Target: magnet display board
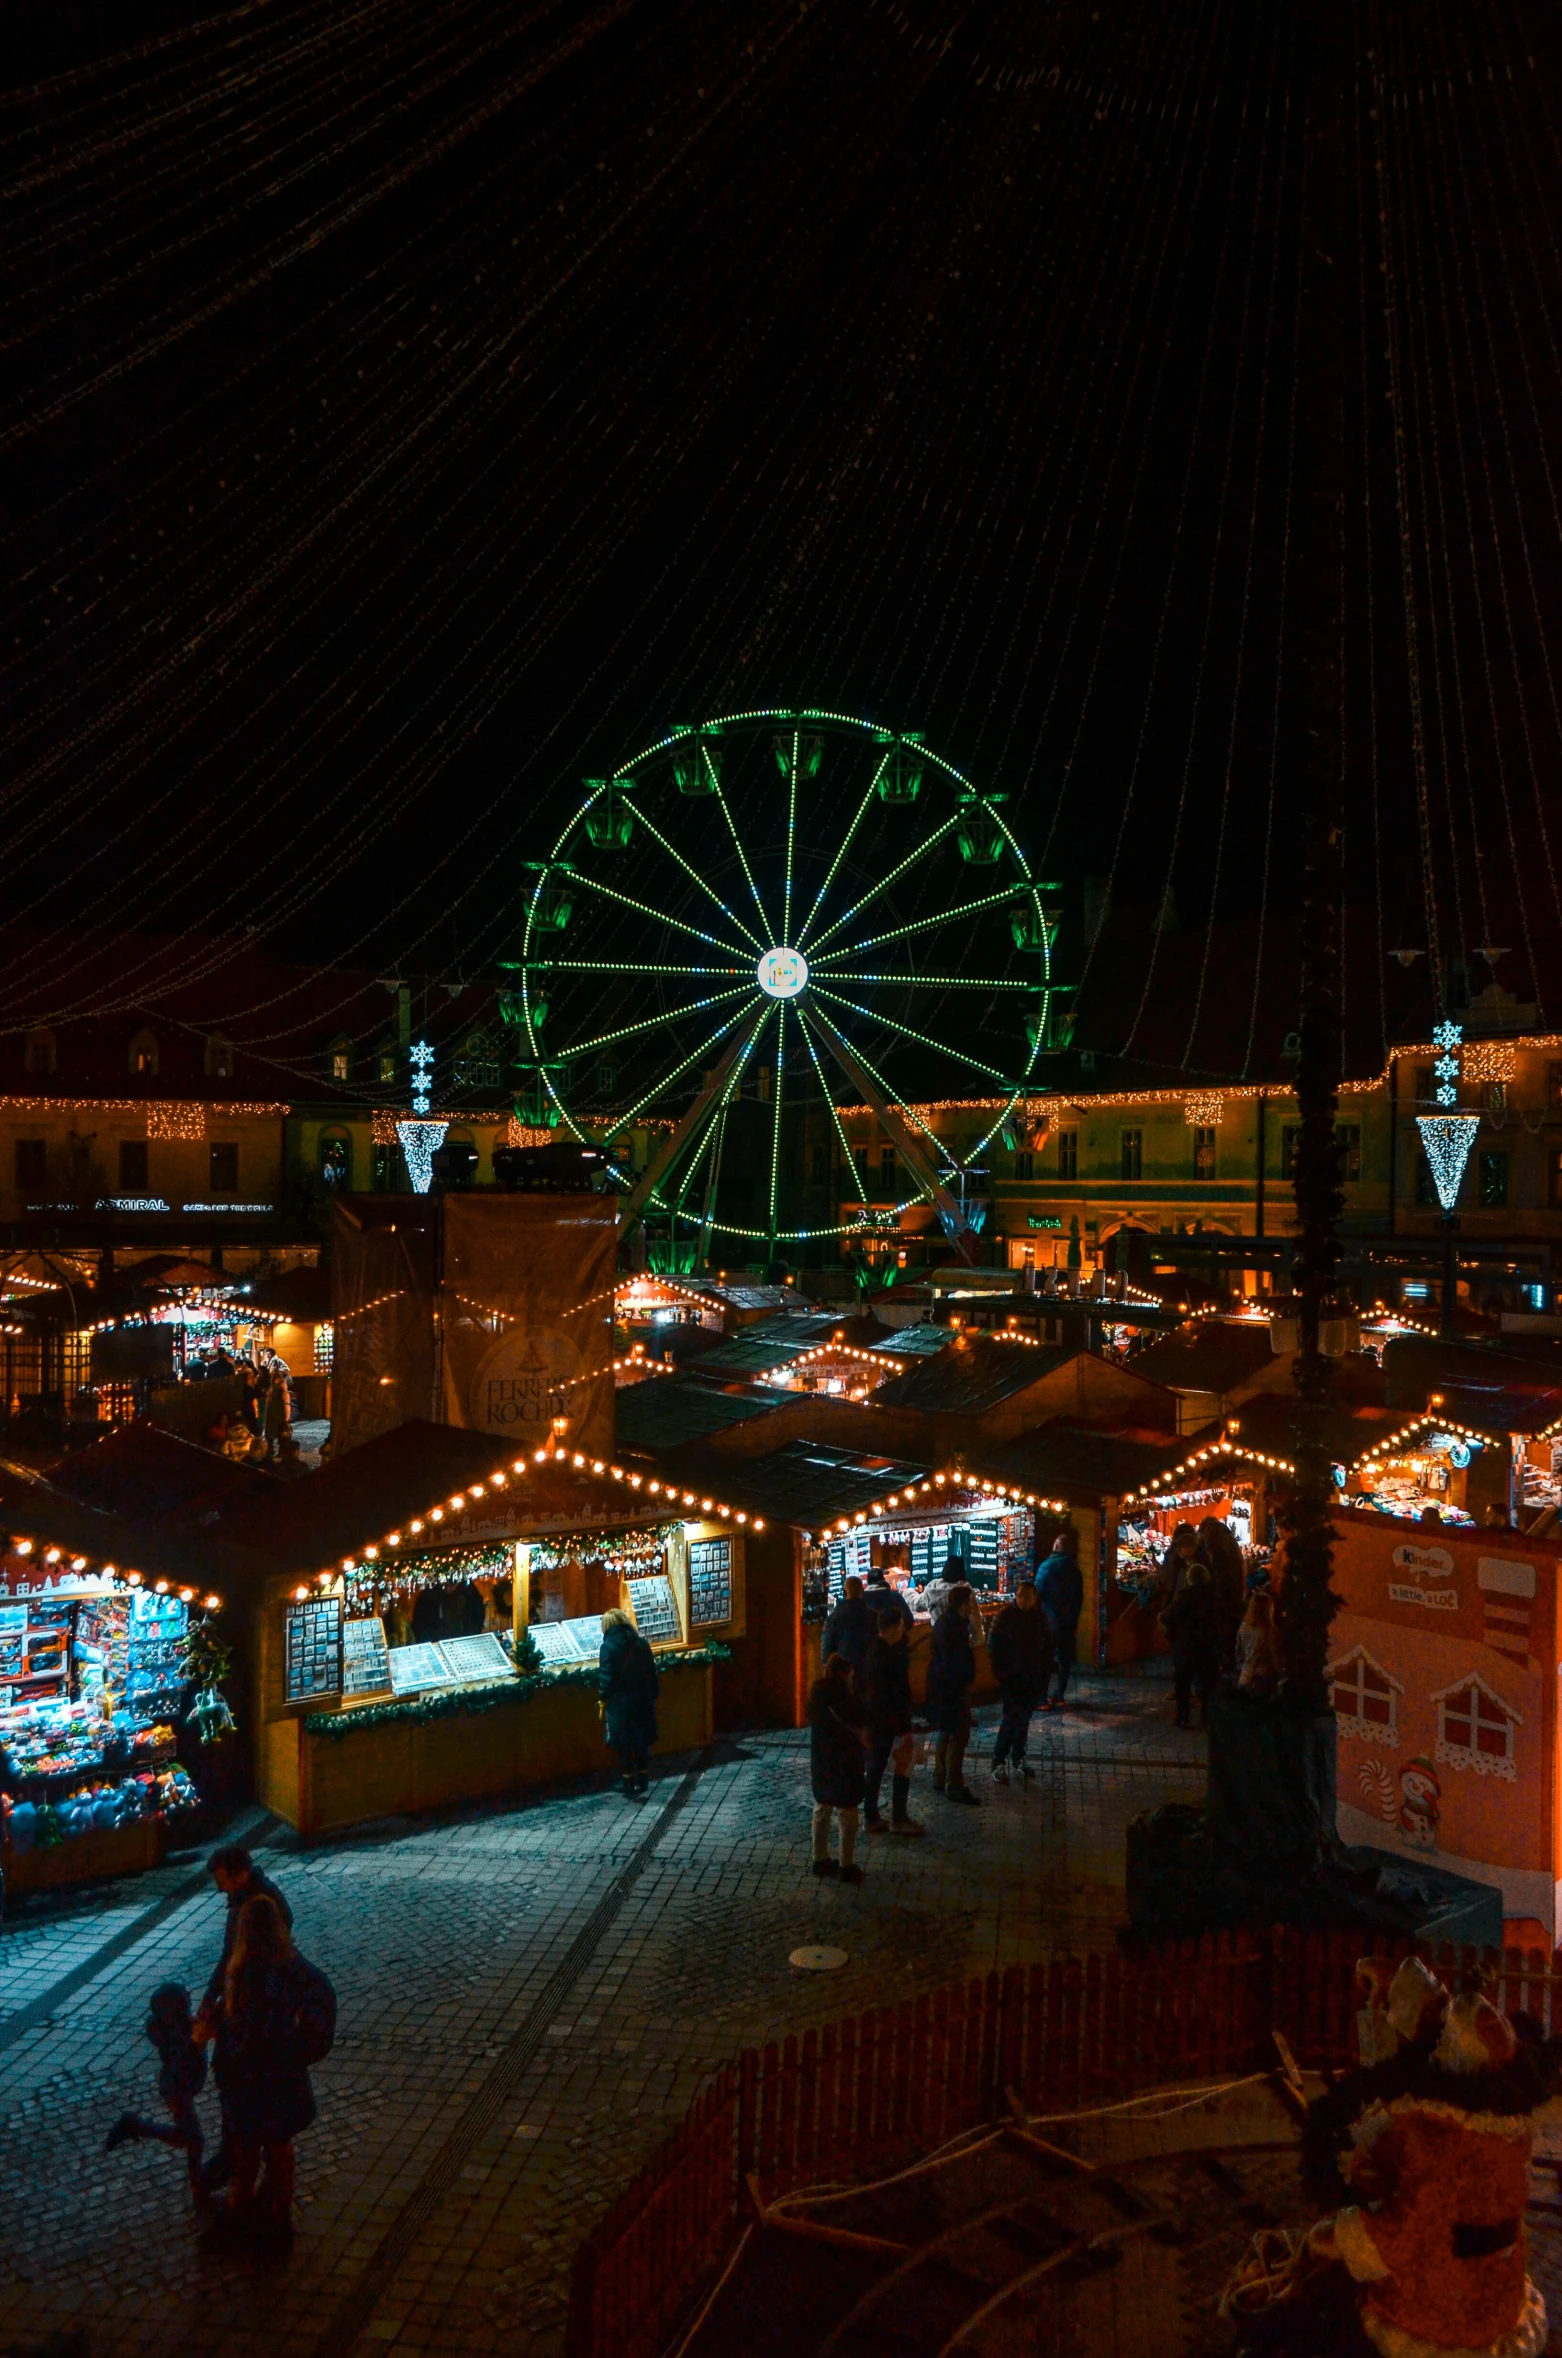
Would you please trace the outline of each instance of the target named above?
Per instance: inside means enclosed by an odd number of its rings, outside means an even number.
[[[347,1619],[343,1629],[343,1668],[342,1691],[345,1698],[383,1692],[392,1686],[384,1621],[375,1616]]]
[[[289,1602],[285,1609],[284,1646],[285,1699],[289,1704],[338,1695],[342,1690],[343,1654],[342,1600],[334,1595]]]

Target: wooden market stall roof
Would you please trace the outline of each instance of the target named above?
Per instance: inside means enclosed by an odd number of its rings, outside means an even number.
[[[615,1399],[615,1424],[620,1448],[628,1452],[653,1454],[673,1450],[791,1403],[794,1394],[751,1384],[715,1385],[701,1376],[680,1374],[661,1381],[621,1387]]]
[[[329,1266],[297,1267],[237,1289],[232,1302],[233,1311],[240,1320],[252,1315],[289,1324],[318,1326],[332,1319],[332,1278]]]
[[[215,1588],[230,1602],[236,1590],[254,1581],[258,1567],[238,1550],[207,1534],[201,1536],[112,1513],[81,1503],[34,1470],[0,1459],[0,1556],[46,1566],[57,1561],[63,1570],[79,1569],[108,1578],[138,1579],[206,1595]]]
[[[276,1476],[256,1465],[234,1462],[215,1450],[194,1444],[150,1423],[138,1422],[120,1428],[90,1446],[67,1454],[46,1468],[46,1478],[57,1490],[95,1510],[169,1528],[202,1529],[250,1505],[276,1501],[280,1487]]]

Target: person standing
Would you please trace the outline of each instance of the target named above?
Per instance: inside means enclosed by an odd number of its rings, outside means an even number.
[[[868,1749],[865,1789],[865,1823],[870,1834],[888,1831],[905,1836],[921,1836],[925,1829],[909,1815],[908,1806],[913,1742],[908,1623],[892,1609],[880,1614],[878,1633],[869,1652],[864,1682]],[[892,1762],[891,1817],[886,1823],[879,1808],[883,1776]]]
[[[849,1575],[844,1580],[842,1597],[829,1614],[824,1626],[821,1647],[821,1660],[827,1660],[831,1654],[840,1654],[847,1662],[860,1689],[869,1651],[877,1634],[877,1614],[865,1597],[863,1580],[858,1575]]]
[[[1209,1696],[1218,1676],[1223,1646],[1223,1635],[1219,1596],[1203,1558],[1195,1555],[1188,1563],[1184,1581],[1162,1610],[1161,1622],[1171,1648],[1174,1673],[1176,1724],[1181,1728],[1189,1727],[1192,1692],[1197,1687],[1202,1724],[1207,1724]]]
[[[865,1597],[876,1618],[876,1625],[881,1624],[885,1613],[899,1616],[909,1634],[913,1627],[915,1618],[912,1607],[898,1588],[888,1582],[882,1565],[870,1566],[867,1576]]]
[[[641,1799],[648,1790],[648,1756],[657,1739],[658,1668],[651,1647],[638,1630],[629,1611],[615,1607],[602,1615],[602,1636],[599,1654],[599,1692],[607,1745],[618,1753],[626,1798]]]
[[[1279,1684],[1281,1665],[1278,1637],[1273,1620],[1273,1600],[1266,1585],[1257,1585],[1252,1588],[1243,1622],[1237,1632],[1235,1649],[1238,1684],[1243,1689],[1258,1695],[1273,1695]]]
[[[1051,1628],[1032,1581],[1019,1582],[1014,1599],[1000,1610],[988,1634],[989,1656],[999,1687],[1003,1708],[992,1759],[993,1781],[1008,1784],[1011,1763],[1024,1780],[1034,1775],[1026,1757],[1031,1716],[1045,1696],[1053,1666],[1054,1646]]]
[[[1039,1601],[1046,1614],[1054,1642],[1054,1660],[1045,1707],[1048,1711],[1062,1710],[1074,1663],[1078,1624],[1083,1606],[1083,1579],[1078,1559],[1079,1541],[1077,1532],[1070,1526],[1057,1531],[1051,1552],[1038,1569],[1035,1583]]]
[[[160,2060],[158,2088],[169,2116],[168,2122],[153,2121],[128,2110],[117,2119],[105,2139],[105,2150],[112,2151],[124,2142],[151,2139],[184,2150],[192,2195],[199,2206],[206,2199],[201,2167],[204,2138],[194,2101],[205,2082],[207,2067],[203,2049],[196,2044],[188,1990],[179,1983],[164,1983],[152,1991],[145,2031]]]
[[[1242,1620],[1246,1601],[1246,1568],[1241,1547],[1228,1522],[1211,1515],[1200,1524],[1198,1532],[1199,1552],[1209,1566],[1221,1625],[1221,1663],[1228,1666],[1234,1659],[1235,1637]]]
[[[268,1460],[276,1456],[281,1440],[290,1428],[290,1398],[286,1380],[274,1367],[269,1372],[270,1380],[264,1394],[262,1409],[262,1438],[265,1456]]]
[[[964,1582],[952,1584],[943,1608],[934,1622],[927,1685],[928,1718],[937,1733],[933,1785],[951,1800],[975,1807],[979,1800],[964,1781],[964,1760],[972,1725],[969,1692],[977,1671],[967,1611],[972,1592]]]
[[[855,1864],[854,1851],[864,1787],[864,1705],[853,1689],[853,1674],[843,1655],[832,1652],[826,1658],[822,1674],[811,1690],[808,1706],[811,1780],[814,1804],[812,1815],[812,1871],[817,1878],[836,1878],[851,1886],[863,1883],[863,1870]],[[832,1814],[840,1820],[840,1864],[830,1856]]]
[[[227,1902],[221,1953],[207,1986],[195,2026],[196,2041],[204,2045],[211,2035],[210,2017],[220,1996],[231,1959],[243,1906],[252,1898],[265,1897],[278,1907],[286,1929],[291,1930],[293,1920],[290,1906],[277,1886],[255,1865],[250,1851],[240,1844],[225,1844],[214,1850],[207,1863],[210,1875]]]
[[[273,1900],[260,1895],[244,1902],[213,2022],[215,2045],[214,2073],[222,2105],[224,2140],[231,2146],[233,2178],[218,2231],[254,2223],[265,2241],[284,2248],[290,2240],[295,2171],[294,2140],[317,2116],[308,2066],[330,2048],[336,2005],[328,1983],[296,1953],[282,1912]]]

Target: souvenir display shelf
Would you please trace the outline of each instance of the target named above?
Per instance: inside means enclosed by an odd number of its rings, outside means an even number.
[[[82,1584],[66,1593],[0,1596],[0,1749],[4,1770],[4,1868],[13,1888],[148,1862],[158,1846],[132,1830],[194,1810],[200,1797],[176,1755],[177,1724],[187,1701],[184,1662],[190,1611],[179,1599],[144,1589]],[[56,1860],[48,1854],[78,1843],[87,1847]]]

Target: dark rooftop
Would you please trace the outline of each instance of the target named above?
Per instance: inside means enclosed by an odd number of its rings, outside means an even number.
[[[945,1339],[945,1348],[888,1380],[876,1393],[876,1404],[975,1415],[1030,1387],[1076,1354],[1069,1346],[1038,1347],[965,1333]]]
[[[680,1375],[635,1383],[619,1390],[615,1397],[617,1447],[625,1451],[659,1452],[676,1448],[790,1402],[793,1394],[756,1385],[719,1387],[698,1376]],[[710,1365],[709,1354],[700,1365]]]
[[[684,1483],[701,1483],[729,1503],[772,1520],[817,1529],[833,1519],[856,1512],[913,1481],[925,1479],[931,1469],[925,1465],[799,1441],[789,1443],[765,1457],[712,1461],[708,1471],[700,1465],[699,1452],[689,1451],[677,1470]]]
[[[1253,1319],[1206,1320],[1164,1337],[1133,1357],[1133,1371],[1177,1391],[1202,1391],[1221,1395],[1260,1372],[1274,1358],[1268,1320]]]

